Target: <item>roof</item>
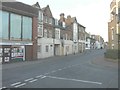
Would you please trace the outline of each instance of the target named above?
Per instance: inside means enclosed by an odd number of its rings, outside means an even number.
[[[38,16],[38,9],[31,6],[23,3],[21,2],[2,2],[2,10],[8,11],[19,14],[30,16]]]
[[[52,13],[48,4],[46,7],[42,8],[43,14],[49,16],[49,17],[53,17]]]

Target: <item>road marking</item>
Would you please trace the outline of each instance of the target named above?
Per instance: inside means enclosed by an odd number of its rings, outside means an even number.
[[[0,89],[1,90],[6,88],[8,87],[3,87],[1,88]]]
[[[35,78],[30,78],[23,81],[27,81],[26,82],[34,79]]]
[[[35,79],[31,81],[28,81],[31,83],[37,81],[39,79]]]
[[[57,70],[61,70],[63,69],[59,69]]]
[[[13,86],[16,88],[26,85],[26,83],[21,83],[23,84],[20,84],[16,86]]]
[[[36,76],[36,78],[39,78],[43,76],[44,75],[38,75],[40,76]]]
[[[79,82],[90,83],[97,84],[101,85],[103,83],[99,82],[90,81],[82,80],[74,79],[64,78],[51,76],[45,76],[47,77],[56,79],[67,80],[75,81]]]
[[[14,86],[21,83],[22,82],[18,82],[11,84],[11,86]]]
[[[50,72],[53,73],[57,71],[55,70],[53,71]]]
[[[41,79],[46,78],[46,76],[42,76],[44,77],[41,77]]]

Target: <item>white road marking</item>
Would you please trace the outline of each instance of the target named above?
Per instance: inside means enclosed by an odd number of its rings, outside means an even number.
[[[42,76],[44,77],[41,77],[41,79],[46,78],[46,76]]]
[[[49,73],[50,72],[46,73],[43,75],[51,74]]]
[[[96,82],[83,80],[74,79],[64,78],[51,76],[45,76],[47,77],[56,79],[67,80],[75,81],[87,83],[99,84],[99,85],[103,84],[100,82]]]
[[[7,88],[8,87],[4,87],[0,88],[0,90],[3,89]]]
[[[36,76],[36,78],[39,78],[43,76],[44,75],[38,75],[40,76]]]
[[[18,82],[11,84],[11,86],[14,86],[21,83],[22,82]]]
[[[50,72],[53,73],[57,71],[55,70],[53,71]]]
[[[28,81],[31,83],[37,81],[39,79],[35,79],[31,81]]]
[[[59,69],[57,70],[61,70],[63,69]]]
[[[13,87],[17,88],[20,87],[24,85],[26,85],[26,83],[21,83],[23,84],[20,84],[16,86]]]
[[[26,82],[34,79],[35,78],[30,78],[23,81],[27,81]]]

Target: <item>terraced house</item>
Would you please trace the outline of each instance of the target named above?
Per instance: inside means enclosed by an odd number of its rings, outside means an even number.
[[[66,23],[67,19],[65,18],[65,14],[63,13],[60,14],[60,19],[59,20],[60,26],[61,26],[65,29],[61,29],[61,37],[63,46],[62,49],[63,47],[62,51],[62,55],[65,55],[74,53],[74,51],[73,46],[74,48],[73,44],[74,46],[73,41],[73,30],[70,24],[69,27]]]
[[[54,32],[55,32],[53,20],[54,20],[52,13],[48,4],[46,7],[42,8],[40,6],[38,2],[32,6],[35,7],[39,9],[38,24],[38,31],[37,29],[38,33],[37,40],[38,44],[37,48],[38,52],[37,50],[37,56],[38,60],[40,58],[44,58],[54,56],[54,38],[53,40],[54,36]]]
[[[2,28],[0,28],[0,60],[2,63],[9,62],[17,61],[32,60],[36,59],[37,55],[36,52],[37,48],[37,42],[36,38],[37,32],[37,20],[38,14],[37,9],[32,7],[32,6],[24,4],[25,3],[17,2],[2,2],[2,9],[0,11],[0,15],[2,15],[1,20],[3,21],[0,24],[1,26],[2,24]]]
[[[119,47],[120,45],[120,0],[113,0],[110,5],[110,21],[108,23],[108,49],[106,53],[106,57],[112,58],[116,58],[117,60],[118,56],[120,56],[118,52],[118,49],[120,49]]]

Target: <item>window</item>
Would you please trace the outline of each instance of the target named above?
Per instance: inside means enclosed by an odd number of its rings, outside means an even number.
[[[66,41],[68,38],[68,34],[65,34],[66,38],[65,37]]]
[[[48,44],[46,47],[46,52],[50,51],[49,50]]]
[[[86,48],[88,48],[88,44],[86,44]]]
[[[63,26],[65,29],[65,22],[63,22]]]
[[[48,30],[44,29],[44,37],[47,37],[47,31]]]
[[[78,31],[77,24],[78,23],[74,23],[73,26],[74,30],[73,34],[73,38],[75,41],[78,40],[78,33],[77,29]]]
[[[44,16],[44,23],[47,23],[47,16]]]
[[[55,37],[56,39],[60,39],[60,31],[61,30],[57,29],[55,31]]]
[[[49,24],[52,24],[52,18],[48,18],[49,22]]]
[[[59,20],[55,19],[55,25],[58,25],[58,21]]]
[[[50,29],[48,32],[48,38],[52,38],[52,31]]]
[[[112,29],[112,40],[114,40],[114,29]]]
[[[11,34],[10,39],[15,40],[20,40],[21,38],[21,16],[16,14],[11,14],[10,17],[11,17],[10,20],[10,36]],[[28,35],[30,32],[29,30],[29,32]]]
[[[39,11],[39,17],[38,18],[39,22],[42,22],[43,20],[43,15],[42,11]]]
[[[42,37],[43,35],[43,26],[39,24],[38,27],[38,36]]]
[[[0,38],[4,39],[8,39],[9,34],[8,36],[9,32],[9,29],[8,31],[9,25],[9,13],[4,11],[0,11],[0,15],[2,15],[2,19],[0,19],[1,20],[2,20],[1,24],[0,25],[2,25],[2,28],[0,30],[0,35],[1,33]]]
[[[41,45],[39,45],[37,49],[39,53],[40,51],[41,53]]]
[[[23,39],[27,40],[31,40],[32,38],[32,18],[23,16]]]

